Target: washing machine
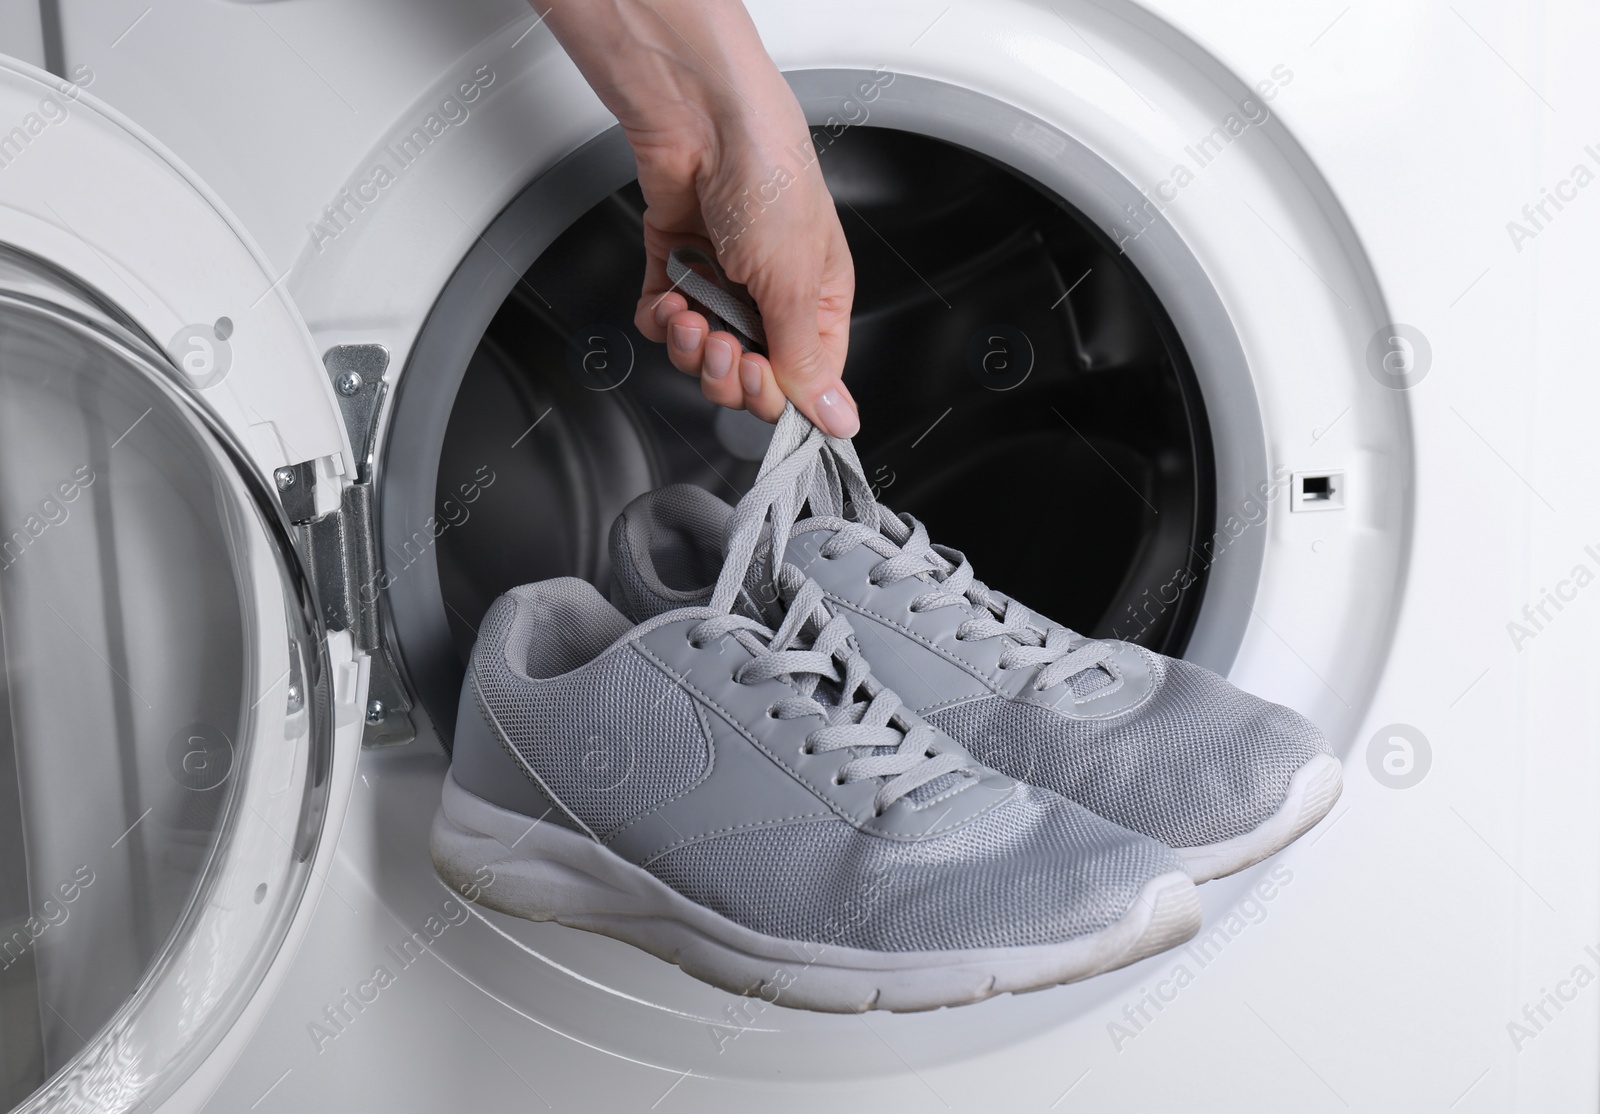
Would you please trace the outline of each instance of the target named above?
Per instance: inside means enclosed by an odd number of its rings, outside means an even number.
[[[763,38],[804,108],[859,271],[848,378],[866,421],[858,446],[881,497],[967,551],[988,581],[1076,628],[1188,657],[1316,720],[1346,763],[1344,799],[1318,828],[1270,861],[1204,887],[1205,925],[1189,945],[1077,985],[920,1014],[814,1015],[724,993],[616,940],[490,912],[435,877],[427,849],[474,625],[506,587],[558,574],[607,583],[606,529],[626,501],[661,482],[695,481],[733,500],[753,479],[768,427],[712,406],[633,329],[642,204],[627,143],[532,9],[515,1],[51,1],[0,16],[0,289],[0,822],[0,1099],[16,1110],[974,1110],[1594,1110],[1600,1096],[1600,810],[1595,810],[1600,517],[1583,450],[1599,403],[1590,331],[1600,172],[1599,16],[1574,4],[1215,5],[1196,0],[750,3]],[[594,755],[597,778],[648,754]]]

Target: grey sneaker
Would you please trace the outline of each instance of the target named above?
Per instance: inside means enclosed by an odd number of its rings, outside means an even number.
[[[768,552],[776,536],[794,576],[814,578],[837,613],[850,615],[860,647],[876,674],[925,719],[963,744],[974,756],[1015,779],[1051,789],[1108,819],[1178,849],[1192,877],[1199,882],[1239,871],[1291,843],[1327,814],[1341,791],[1341,768],[1316,726],[1298,713],[1243,692],[1204,668],[1124,642],[1088,639],[982,584],[961,552],[931,543],[923,525],[910,515],[896,515],[874,498],[851,443],[826,437],[790,406],[778,426],[764,469],[782,459],[798,477],[793,502],[808,502],[812,516],[780,530],[776,521],[743,594],[745,611],[776,619]],[[646,494],[627,506],[610,533],[613,593],[622,609],[636,619],[707,600],[707,571],[719,567],[725,534],[749,528],[745,502],[736,510],[697,486],[676,485]]]
[[[668,610],[634,627],[588,583],[567,577],[517,588],[497,600],[483,620],[467,672],[452,762],[430,839],[434,862],[444,880],[474,900],[510,914],[598,932],[629,942],[716,986],[791,1006],[831,1011],[930,1009],[1071,981],[1114,968],[1187,940],[1200,925],[1198,896],[1176,853],[1056,795],[984,768],[950,738],[914,715],[868,671],[847,618],[824,605],[820,586],[788,571],[780,580],[785,614],[776,629],[734,609],[768,509],[753,503],[705,606]],[[772,529],[785,529],[798,470],[775,468],[758,490],[778,492]]]

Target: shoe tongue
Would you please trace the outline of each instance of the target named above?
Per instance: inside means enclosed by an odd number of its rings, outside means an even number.
[[[1114,683],[1114,677],[1104,668],[1096,667],[1081,671],[1068,679],[1067,684],[1073,696],[1081,700]]]
[[[762,538],[744,571],[744,585],[733,605],[733,610],[776,631],[785,615],[781,600],[774,599],[773,578],[770,565],[771,549],[771,528],[762,528]]]
[[[957,772],[948,772],[912,790],[906,795],[906,799],[918,807],[926,806],[943,793],[960,787],[966,783],[969,775]]]
[[[774,592],[771,576],[767,573],[764,554],[758,554],[757,559],[752,562],[744,577],[743,588],[735,604],[734,611],[761,623],[775,630],[782,622],[784,609],[782,601],[774,598]]]

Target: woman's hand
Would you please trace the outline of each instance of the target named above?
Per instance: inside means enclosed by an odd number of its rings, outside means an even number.
[[[769,422],[779,417],[786,397],[829,434],[850,438],[860,428],[854,402],[841,380],[854,287],[853,265],[799,105],[764,49],[740,0],[556,0],[547,18],[556,36],[621,124],[635,152],[643,194],[646,271],[634,323],[647,338],[666,343],[674,366],[700,378],[705,397],[724,406],[749,409]],[[733,334],[714,331],[667,279],[666,260],[671,248],[688,242],[713,251],[730,279],[745,286],[761,310],[770,358],[742,351]]]

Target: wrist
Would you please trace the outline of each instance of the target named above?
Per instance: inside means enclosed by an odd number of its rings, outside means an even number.
[[[766,87],[774,79],[782,84],[740,0],[565,0],[550,12],[551,29],[630,138],[670,133],[680,142],[685,134],[700,134],[709,146],[719,134],[748,130],[758,102],[771,94]]]

